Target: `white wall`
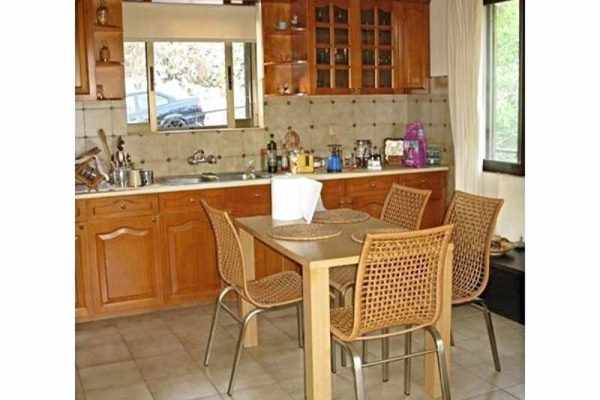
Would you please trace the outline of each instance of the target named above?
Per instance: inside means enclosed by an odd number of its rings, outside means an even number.
[[[525,178],[511,175],[494,173],[483,173],[483,195],[491,197],[504,198],[504,204],[499,216],[496,230],[497,234],[504,236],[513,241],[519,240],[521,237],[525,238],[525,217],[524,213],[525,199]]]
[[[432,77],[443,76],[448,76],[448,63],[447,20],[447,0],[431,0],[430,5],[430,73]]]

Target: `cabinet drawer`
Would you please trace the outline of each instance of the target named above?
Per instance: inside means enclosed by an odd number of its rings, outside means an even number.
[[[85,200],[76,200],[75,203],[75,220],[79,222],[80,221],[85,221],[87,218],[87,204]]]
[[[91,200],[88,202],[87,206],[90,218],[101,218],[122,217],[135,216],[152,215],[158,213],[158,201],[157,196],[132,196]]]
[[[161,212],[185,211],[202,210],[201,200],[206,201],[211,206],[220,209],[224,209],[224,191],[220,189],[216,189],[212,190],[206,190],[179,192],[160,194],[159,197],[159,203]],[[201,212],[202,218],[206,218],[205,213]]]
[[[384,177],[350,179],[347,181],[346,186],[349,195],[366,194],[370,194],[374,192],[383,192],[387,193],[391,187],[394,182],[395,178],[392,176],[382,176]]]
[[[258,186],[250,186],[227,189],[225,193],[225,207],[234,217],[261,215],[268,215],[271,211],[270,185],[262,185]]]
[[[446,174],[442,172],[434,172],[432,173],[419,173],[403,175],[399,176],[399,184],[410,187],[420,189],[425,189],[432,190],[432,194],[429,200],[434,200],[441,199],[444,195],[446,184]]]

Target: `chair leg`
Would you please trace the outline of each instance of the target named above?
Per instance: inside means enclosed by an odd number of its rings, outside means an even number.
[[[412,370],[411,358],[404,359],[404,392],[407,396],[410,395],[411,389],[411,368]],[[405,336],[405,355],[411,354],[412,350],[412,332],[408,332]]]
[[[298,344],[300,348],[304,348],[304,336],[303,315],[303,309],[302,311],[303,304],[304,303],[300,302],[296,305],[297,317],[297,327],[298,333],[297,331],[298,339]]]
[[[362,346],[362,358],[364,363],[368,362],[367,357],[368,359],[368,346],[367,341],[363,341]]]
[[[450,342],[451,346],[454,346],[455,344],[453,333],[452,329],[450,332]]]
[[[431,326],[426,328],[431,335],[434,341],[436,349],[436,353],[440,378],[441,389],[442,395],[442,400],[451,400],[451,395],[449,383],[448,371],[446,361],[444,345],[443,341],[440,334],[435,327]]]
[[[345,292],[338,292],[336,293],[337,301],[337,306],[340,307],[344,307],[345,305]],[[346,352],[343,346],[341,346],[341,364],[342,368],[347,366],[346,357]]]
[[[388,359],[390,355],[389,348],[389,338],[381,338],[381,345],[382,359]],[[382,366],[382,382],[389,382],[389,363],[383,363]],[[389,333],[389,329],[382,329],[382,333],[385,334]],[[363,343],[367,343],[364,340]],[[364,354],[363,357],[364,359]]]
[[[337,345],[334,340],[332,336],[330,340],[330,345],[331,351],[330,349],[331,365],[331,371],[333,374],[337,373],[337,350],[336,352]]]
[[[491,348],[493,358],[496,371],[501,373],[501,367],[494,330],[492,322],[491,313],[488,308],[484,300],[479,299],[477,303],[481,305],[485,320]]]
[[[232,288],[228,287],[228,288],[223,289],[217,298],[215,305],[215,308],[212,320],[206,351],[205,353],[204,366],[208,366],[212,346],[212,342],[214,338],[214,334],[216,330],[221,303],[224,297]]]
[[[254,309],[244,317],[238,340],[231,373],[230,379],[228,387],[227,394],[231,396],[232,392],[233,386],[234,381],[241,355],[245,333],[249,322],[252,318],[264,310],[260,309]]]
[[[367,400],[366,388],[362,365],[361,357],[355,352],[350,345],[345,346],[341,346],[346,348],[351,358],[352,362],[354,381],[355,394],[356,400]]]

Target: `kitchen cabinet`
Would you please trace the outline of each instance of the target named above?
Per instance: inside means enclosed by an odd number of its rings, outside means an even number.
[[[271,95],[281,94],[280,89],[287,84],[292,93],[315,94],[376,94],[421,92],[429,90],[429,0],[265,0],[263,4],[263,35],[264,49],[265,93]],[[298,24],[280,30],[273,28],[278,21],[289,21],[292,15],[298,16]]]
[[[393,14],[397,47],[396,58],[397,72],[397,87],[401,92],[429,91],[429,6],[428,1],[394,1]]]
[[[89,4],[84,0],[75,0],[75,92],[77,100],[92,100],[96,98],[95,68],[94,47],[94,41],[92,29],[89,16]]]
[[[89,264],[94,280],[95,311],[99,314],[117,313],[155,308],[162,303],[160,259],[160,249],[158,217],[154,216],[135,216],[137,217],[109,218],[96,221],[90,223]]]
[[[76,223],[75,228],[75,307],[76,317],[85,317],[90,314],[88,298],[87,281],[86,271],[83,269],[86,264],[87,235],[87,227],[85,223]]]
[[[161,212],[161,239],[163,279],[165,302],[169,304],[179,304],[204,299],[211,299],[218,290],[220,286],[216,257],[216,241],[208,217],[201,205],[201,200],[205,201],[211,206],[217,208],[223,208],[224,200],[224,191],[219,189],[190,192],[167,193],[159,195],[159,200]]]
[[[206,200],[212,207],[228,210],[233,218],[258,215],[268,215],[271,211],[270,185],[263,184],[238,187],[185,191],[145,195],[110,197],[76,201],[75,251],[76,319],[82,321],[159,309],[176,305],[213,301],[221,285],[217,270],[216,243],[209,220],[201,205],[201,200]],[[374,217],[379,217],[387,194],[392,184],[397,183],[412,187],[433,190],[423,218],[423,228],[438,225],[442,222],[446,204],[446,171],[428,171],[390,175],[328,180],[323,181],[322,199],[326,208],[351,208],[365,211]],[[301,271],[300,266],[257,240],[255,244],[257,266],[256,279],[287,270]]]

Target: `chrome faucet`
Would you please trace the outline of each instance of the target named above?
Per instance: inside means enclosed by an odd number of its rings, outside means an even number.
[[[249,179],[254,179],[256,178],[254,162],[253,160],[249,160],[247,164],[246,169],[242,176],[244,180]]]
[[[218,163],[217,162],[217,156],[210,154],[206,156],[204,150],[200,149],[194,152],[187,160],[190,165],[195,165],[203,163],[214,164]]]

